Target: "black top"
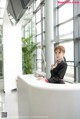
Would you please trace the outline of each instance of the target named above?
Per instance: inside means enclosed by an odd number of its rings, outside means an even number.
[[[56,67],[56,68],[53,69],[49,72],[51,72],[51,76],[48,80],[49,83],[63,83],[65,82],[61,79],[63,79],[67,69],[67,63],[65,61],[61,61],[61,63],[58,63]]]

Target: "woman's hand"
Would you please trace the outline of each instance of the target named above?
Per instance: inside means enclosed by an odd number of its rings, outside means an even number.
[[[56,64],[52,64],[51,66],[51,70],[52,69],[56,68],[57,64],[56,62]]]
[[[39,77],[36,79],[40,80],[44,80],[44,82],[46,78],[42,77]]]

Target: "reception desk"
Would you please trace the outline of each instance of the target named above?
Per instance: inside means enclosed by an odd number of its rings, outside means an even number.
[[[33,76],[35,75],[21,75],[23,76],[18,76],[17,83],[18,95],[19,119],[80,119],[80,84],[52,84],[44,82],[45,81],[37,80],[37,78]]]

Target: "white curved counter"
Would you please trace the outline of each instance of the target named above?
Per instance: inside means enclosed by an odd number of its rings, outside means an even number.
[[[32,118],[37,119],[80,119],[80,84],[54,84],[43,82],[45,81],[38,80],[32,75],[21,75],[23,76],[18,76],[17,82],[18,94],[18,101],[19,113],[20,119],[28,119]]]

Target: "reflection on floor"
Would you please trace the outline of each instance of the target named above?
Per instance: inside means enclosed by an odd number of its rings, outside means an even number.
[[[2,92],[4,91],[0,91],[0,119],[19,119],[18,116],[18,108],[17,95],[17,91],[14,91],[7,93]]]

